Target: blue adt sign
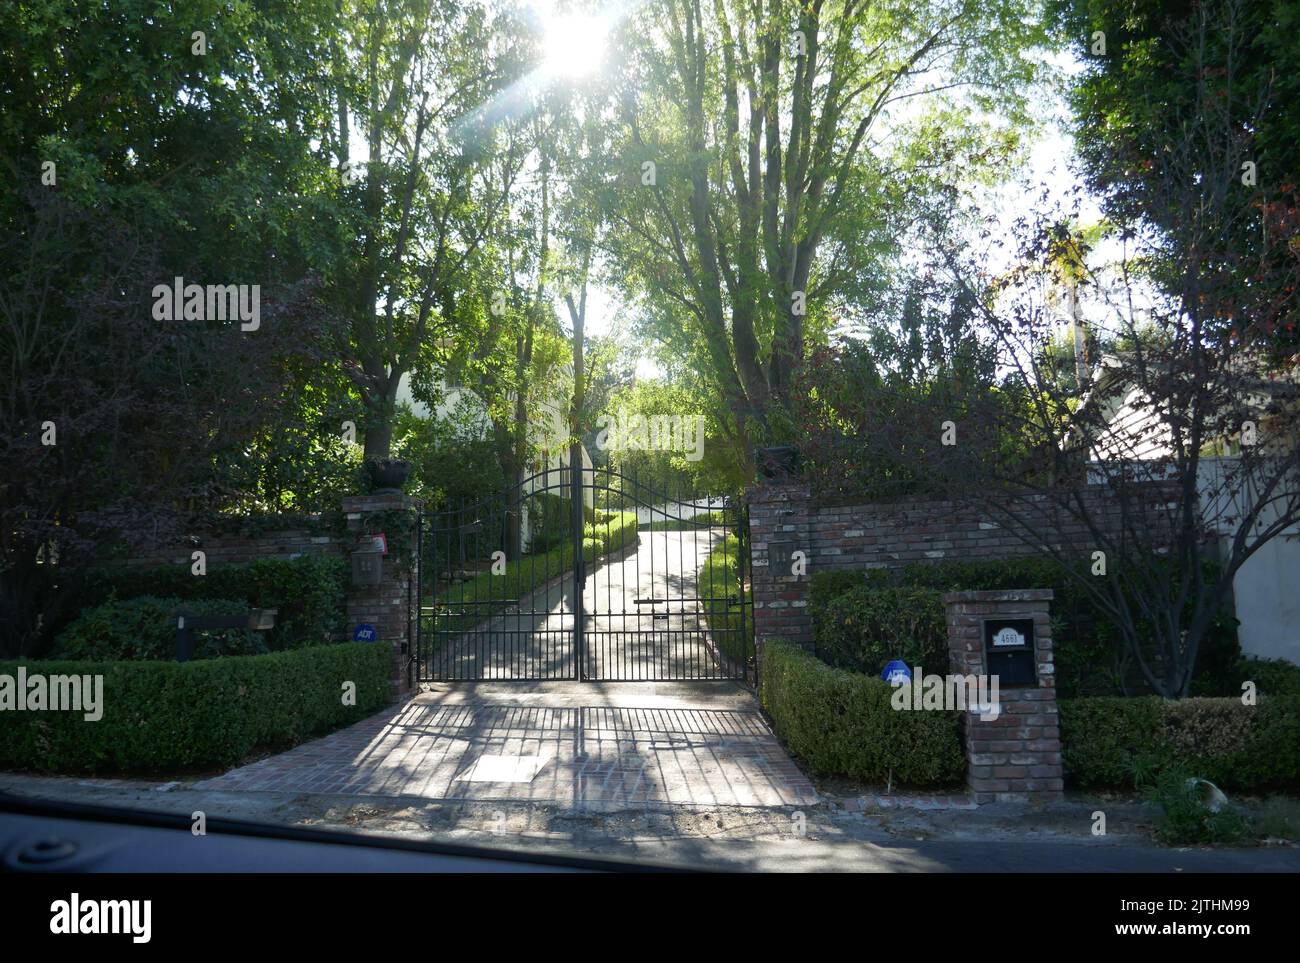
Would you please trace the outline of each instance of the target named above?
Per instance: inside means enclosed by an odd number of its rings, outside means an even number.
[[[369,624],[362,624],[357,626],[354,632],[354,641],[365,642],[372,642],[376,640],[376,633],[373,627]]]
[[[894,686],[911,683],[912,675],[905,662],[898,660],[891,660],[884,668],[881,675],[883,680]]]

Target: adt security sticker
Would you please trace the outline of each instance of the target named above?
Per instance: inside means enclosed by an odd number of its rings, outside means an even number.
[[[892,660],[885,666],[880,677],[892,686],[910,684],[912,675],[905,662],[898,660]]]

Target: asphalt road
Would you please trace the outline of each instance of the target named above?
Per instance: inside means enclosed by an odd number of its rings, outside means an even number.
[[[582,854],[718,871],[931,873],[935,872],[1186,873],[1300,873],[1300,849],[1294,847],[1170,848],[1154,845],[1134,830],[1093,838],[1085,830],[1061,828],[1079,820],[1068,819],[1055,828],[1031,831],[1032,819],[1000,818],[994,812],[953,814],[949,829],[960,827],[963,838],[908,838],[909,825],[893,825],[876,815],[836,813],[813,807],[675,807],[619,813],[576,813],[559,807],[518,803],[447,803],[422,800],[362,799],[315,794],[196,791],[184,783],[154,784],[140,781],[55,778],[0,774],[0,791],[189,815],[200,810],[211,816],[469,844],[508,850]]]

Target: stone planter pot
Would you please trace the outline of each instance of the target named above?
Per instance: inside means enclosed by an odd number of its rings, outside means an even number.
[[[365,467],[371,483],[372,493],[398,493],[402,491],[413,467],[411,462],[401,459],[372,459],[365,462]]]

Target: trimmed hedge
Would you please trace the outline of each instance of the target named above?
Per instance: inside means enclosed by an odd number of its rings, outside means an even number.
[[[176,658],[177,614],[183,611],[196,616],[218,616],[241,615],[247,611],[246,603],[230,600],[189,600],[143,596],[132,599],[108,602],[85,610],[57,637],[48,659],[93,661],[140,660],[167,660]],[[194,660],[225,656],[264,654],[268,649],[260,633],[243,628],[195,630]]]
[[[146,595],[174,597],[189,600],[231,599],[246,602],[249,607],[278,609],[275,627],[264,634],[268,648],[277,651],[329,643],[331,634],[343,630],[346,619],[346,593],[349,575],[347,561],[339,556],[307,555],[291,560],[261,559],[245,565],[211,566],[204,576],[194,576],[187,564],[154,568],[128,568],[100,569],[91,574],[91,597],[96,604],[114,597],[122,600]]]
[[[911,669],[920,665],[926,673],[947,674],[949,664],[946,613],[939,591],[927,588],[905,587],[877,587],[861,584],[820,603],[814,616],[813,632],[817,655],[832,666],[877,676],[889,660],[902,659]]]
[[[1141,772],[1179,766],[1228,790],[1247,793],[1300,790],[1300,696],[1262,696],[1255,706],[1244,706],[1239,698],[1197,698],[1168,701],[1152,696],[1136,698],[1105,697],[1063,700],[1059,702],[1065,776],[1071,786],[1084,789],[1134,787]]]
[[[1249,657],[1241,659],[1236,670],[1240,684],[1249,681],[1254,683],[1259,694],[1300,696],[1300,666],[1282,659],[1263,659]]]
[[[1118,627],[1084,587],[1052,558],[1013,558],[996,560],[917,562],[896,569],[836,570],[814,574],[810,585],[809,608],[819,656],[839,664],[853,664],[844,654],[860,651],[864,660],[878,660],[883,650],[919,649],[941,663],[935,669],[923,661],[927,671],[946,673],[946,657],[938,648],[946,645],[946,628],[940,644],[938,626],[946,618],[940,596],[945,592],[1013,588],[1052,589],[1056,595],[1051,605],[1057,688],[1062,697],[1113,695],[1126,691],[1125,686],[1146,689],[1124,652]],[[1201,644],[1191,694],[1223,697],[1240,692],[1237,669],[1240,658],[1235,619],[1225,615],[1215,619]],[[899,590],[912,589],[917,605],[930,607],[929,614],[911,613],[897,603]],[[880,671],[881,666],[863,665],[863,671]]]
[[[256,750],[282,749],[371,715],[390,702],[391,647],[374,644],[352,643],[262,655],[231,657],[199,662],[77,662],[48,660],[23,662],[28,673],[103,675],[102,719],[88,723],[80,711],[7,711],[0,729],[0,768],[65,773],[152,773],[225,767],[240,762]],[[343,705],[343,682],[356,684],[356,706]],[[0,662],[0,674],[15,676],[19,662]]]
[[[894,784],[915,787],[935,787],[959,783],[965,775],[965,759],[959,733],[960,711],[900,711],[891,707],[892,688],[880,678],[830,667],[813,656],[783,641],[768,641],[763,650],[761,701],[781,741],[817,775],[842,777],[879,784],[891,779]]]

